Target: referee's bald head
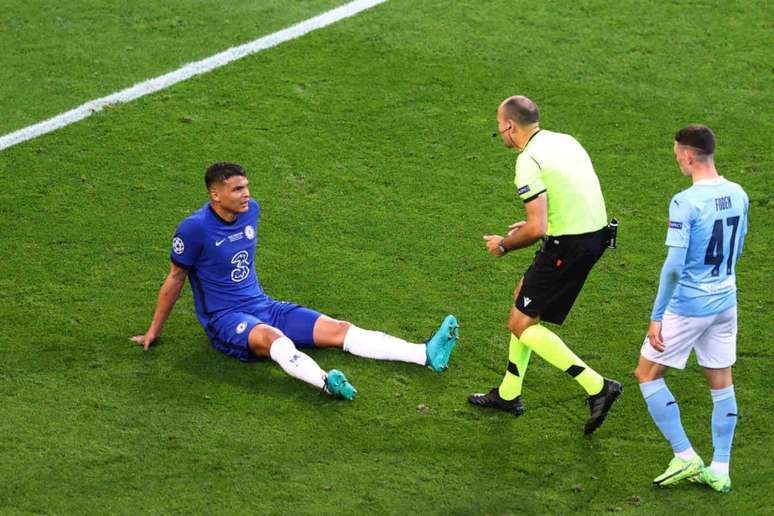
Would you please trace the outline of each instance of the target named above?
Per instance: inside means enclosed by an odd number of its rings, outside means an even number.
[[[506,99],[501,103],[500,108],[503,117],[508,120],[512,120],[522,127],[530,126],[539,122],[539,109],[536,103],[526,96],[516,95]]]

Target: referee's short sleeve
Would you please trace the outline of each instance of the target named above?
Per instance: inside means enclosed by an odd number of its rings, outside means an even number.
[[[673,197],[670,203],[669,210],[669,217],[666,241],[666,245],[672,247],[680,247],[687,248],[689,244],[691,221],[691,209],[690,204],[687,199],[682,198],[678,194]]]
[[[515,183],[519,196],[525,203],[534,199],[546,190],[540,174],[540,165],[532,156],[526,153],[521,153],[516,160],[516,168]]]

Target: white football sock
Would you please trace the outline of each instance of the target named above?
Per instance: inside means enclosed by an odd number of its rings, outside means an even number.
[[[718,475],[729,475],[729,463],[725,462],[718,462],[712,461],[710,466],[710,470],[714,473]]]
[[[273,342],[270,349],[270,357],[288,374],[293,377],[315,386],[320,389],[324,389],[326,374],[311,357],[298,350],[290,339],[286,337],[281,337]]]
[[[696,455],[695,450],[691,447],[686,450],[679,452],[675,452],[675,456],[683,460],[689,460],[695,457]]]
[[[378,331],[365,330],[352,325],[345,336],[343,347],[344,351],[363,357],[380,360],[389,360],[413,363],[420,365],[425,365],[427,361],[426,344],[414,344]]]

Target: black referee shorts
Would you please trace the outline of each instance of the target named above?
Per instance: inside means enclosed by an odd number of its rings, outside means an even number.
[[[533,262],[524,275],[522,287],[515,301],[516,308],[524,314],[552,323],[562,324],[580,292],[591,269],[603,254],[607,246],[608,230],[606,226],[599,231],[578,235],[574,235],[547,237],[538,251]]]

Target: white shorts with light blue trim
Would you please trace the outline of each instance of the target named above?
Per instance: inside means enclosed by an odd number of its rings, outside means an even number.
[[[641,348],[641,355],[652,362],[679,369],[684,369],[692,350],[696,351],[698,365],[706,368],[719,369],[732,366],[736,360],[737,314],[736,306],[719,313],[703,317],[689,317],[666,312],[662,321],[662,335],[665,347],[665,352],[659,352],[651,346],[647,336]]]

